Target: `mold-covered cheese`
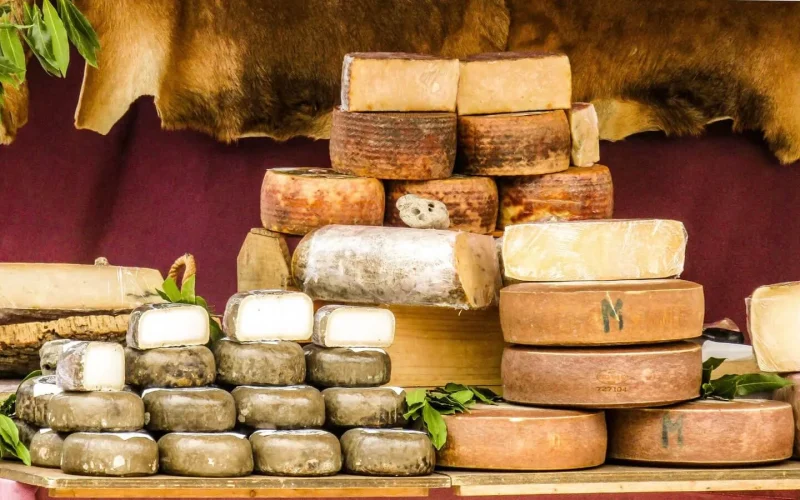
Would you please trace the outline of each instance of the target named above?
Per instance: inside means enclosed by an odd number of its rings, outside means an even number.
[[[394,387],[348,388],[341,388],[337,387],[325,389],[322,393],[325,406],[326,426],[335,429],[343,429],[359,427],[400,427],[406,422],[403,416],[405,400],[405,393],[402,389]]]
[[[60,468],[61,463],[63,443],[67,436],[67,434],[56,432],[48,428],[42,428],[32,438],[29,448],[32,465],[40,467]]]
[[[132,312],[126,339],[128,347],[144,350],[165,347],[176,347],[208,344],[210,337],[210,330],[208,312],[201,306],[186,304],[167,303],[142,306]]]
[[[132,392],[124,391],[109,391],[105,392],[66,392],[54,395],[48,404],[47,421],[50,428],[58,432],[95,431],[107,431],[116,432],[140,430],[144,425],[144,406],[140,397]]]
[[[48,404],[53,395],[58,394],[64,391],[57,385],[55,376],[44,376],[34,377],[25,381],[19,385],[16,394],[16,416],[20,419],[39,427],[47,427],[47,410]]]
[[[156,388],[143,391],[142,398],[145,409],[145,427],[151,431],[174,432],[215,432],[228,431],[234,428],[236,423],[236,406],[233,396],[226,391],[218,388],[204,387],[200,388]]]
[[[313,429],[284,431],[280,430],[259,430],[250,435],[250,440],[253,451],[255,466],[255,470],[262,474],[279,476],[326,476],[336,474],[342,468],[342,459],[340,443],[336,436],[326,431]]]
[[[274,341],[239,343],[226,339],[222,339],[214,344],[214,355],[216,360],[218,381],[232,385],[292,385],[301,384],[305,380],[306,366],[302,347],[295,342],[283,341]]]
[[[303,385],[280,387],[264,387],[242,386],[236,387],[231,393],[236,403],[238,422],[247,426],[260,429],[282,429],[286,430],[321,427],[325,421],[325,403],[321,394],[317,389]]]
[[[344,461],[344,471],[354,474],[374,476],[417,476],[428,475],[433,472],[436,458],[433,446],[426,433],[410,430],[388,429],[351,429],[343,434],[340,440]]]
[[[328,347],[369,347],[382,348],[389,347],[394,340],[395,326],[395,319],[393,313],[387,309],[371,307],[340,305],[328,305],[318,309],[314,317],[313,342],[319,346]]]
[[[197,477],[238,477],[250,475],[253,470],[253,458],[250,443],[245,435],[234,433],[188,433],[180,432],[166,434],[158,440],[158,446],[160,469],[162,473],[173,475]]]
[[[56,381],[59,387],[66,391],[121,391],[125,384],[125,357],[123,348],[120,344],[103,342],[76,342],[65,347],[58,362],[56,373]]]
[[[62,471],[69,474],[95,476],[133,477],[153,475],[158,471],[159,461],[159,451],[157,443],[147,433],[107,433],[77,432],[68,436],[63,442],[61,467]]]
[[[59,339],[45,342],[39,350],[40,366],[43,375],[54,375],[57,367],[58,361],[65,347],[75,341],[68,339]]]
[[[229,339],[241,342],[258,341],[307,341],[311,339],[313,328],[314,307],[312,299],[303,293],[284,290],[259,290],[234,294],[228,301],[223,318],[223,327]]]
[[[216,366],[214,356],[210,349],[204,346],[187,346],[185,347],[169,347],[144,350],[133,349],[129,347],[125,347],[125,361],[126,383],[137,387],[199,387],[208,385],[214,382],[216,374]]]
[[[367,387],[378,386],[388,383],[391,377],[391,358],[385,350],[377,348],[324,348],[312,344],[304,347],[306,362],[307,383],[316,387]]]
[[[789,282],[759,287],[747,301],[748,327],[757,362],[760,370],[767,372],[800,372],[800,351],[797,346],[800,335],[800,282]]]
[[[599,130],[598,117],[594,106],[590,103],[573,103],[569,115],[572,142],[571,155],[572,164],[579,167],[589,167],[600,161],[599,136]]]

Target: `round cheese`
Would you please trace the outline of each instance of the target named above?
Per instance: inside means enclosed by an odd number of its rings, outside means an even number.
[[[472,177],[456,175],[448,179],[421,181],[391,181],[386,183],[386,214],[385,225],[390,226],[405,227],[406,225],[401,218],[397,203],[400,198],[408,194],[413,194],[426,199],[441,201],[446,205],[450,221],[449,229],[467,231],[482,234],[491,234],[495,229],[498,211],[498,189],[493,179],[486,177]]]
[[[608,168],[600,165],[585,168],[573,167],[564,171],[545,175],[501,178],[497,180],[500,202],[498,229],[514,224],[529,222],[582,220],[589,219],[607,219],[612,217],[614,204],[612,177]]]
[[[342,468],[342,460],[340,444],[336,436],[326,431],[309,429],[285,431],[273,430],[262,430],[254,432],[250,437],[256,470],[263,474],[282,476],[326,476],[336,474]]]
[[[344,470],[350,473],[373,476],[419,476],[432,474],[435,464],[435,451],[429,438],[426,433],[409,430],[382,429],[351,429],[343,434],[340,440],[344,459]]]
[[[403,417],[405,398],[405,393],[402,389],[391,387],[375,387],[371,388],[330,388],[322,391],[325,407],[326,422],[329,427],[340,429],[359,427],[392,427],[401,426],[406,422]]]
[[[56,385],[56,377],[51,375],[49,376],[41,376],[30,378],[19,385],[16,394],[16,416],[22,420],[40,427],[47,427],[47,412],[48,404],[53,395],[58,394],[64,391]]]
[[[375,348],[324,348],[312,344],[304,347],[307,369],[307,383],[316,387],[367,387],[378,386],[388,383],[391,377],[391,361],[389,355],[383,349]]]
[[[67,392],[55,395],[49,401],[47,415],[48,426],[55,431],[64,432],[89,431],[108,431],[115,432],[140,430],[144,425],[144,406],[140,396],[127,391],[107,391],[105,392]]]
[[[647,408],[608,411],[609,443],[609,458],[653,464],[660,464],[726,467],[782,461],[791,457],[794,438],[794,422],[791,405],[785,402],[762,400],[735,400],[731,401],[699,400],[663,408]]]
[[[75,341],[70,339],[59,339],[45,342],[39,350],[40,363],[40,367],[43,375],[51,375],[55,374],[58,361],[65,347]]]
[[[789,403],[792,407],[795,421],[795,431],[793,457],[800,458],[800,373],[793,373],[783,376],[794,384],[794,385],[781,388],[773,392],[772,399]]]
[[[309,386],[299,385],[283,387],[259,387],[243,386],[237,387],[231,392],[236,404],[238,420],[242,424],[258,429],[287,429],[285,430],[322,427],[325,421],[325,404],[322,396],[318,390]]]
[[[568,349],[509,346],[504,350],[502,362],[503,398],[511,402],[548,406],[570,406],[602,408],[653,406],[665,405],[699,397],[702,372],[701,346],[687,342],[678,342],[658,346],[615,348],[576,348]]]
[[[458,117],[458,171],[472,175],[499,176],[519,176],[544,174],[566,170],[570,163],[570,132],[568,120],[563,110],[544,112],[530,112]]]
[[[245,343],[240,343],[223,339],[214,344],[214,354],[217,366],[218,381],[233,385],[294,385],[303,383],[305,379],[306,368],[303,350],[299,344],[288,341],[272,341]]]
[[[233,397],[226,391],[216,388],[174,388],[172,389],[147,389],[142,394],[142,399],[146,410],[145,423],[147,429],[153,431],[180,432],[214,432],[227,431],[233,429],[236,423],[236,406]]]
[[[332,224],[355,225],[382,225],[384,212],[384,189],[380,180],[339,174],[329,169],[317,168],[279,168],[266,171],[261,190],[261,221],[265,228],[276,232],[303,235],[316,228]]]
[[[33,437],[40,429],[18,418],[11,419],[17,428],[20,440],[25,446],[29,447]]]
[[[672,279],[597,282],[533,283],[514,284],[500,291],[500,317],[504,338],[508,343],[547,346],[616,345],[665,342],[699,337],[702,333],[705,308],[703,287],[696,283]]]
[[[234,433],[169,433],[161,437],[158,441],[158,449],[161,473],[181,476],[204,477],[238,477],[250,475],[253,470],[253,458],[250,443],[245,435]]]
[[[29,448],[32,465],[42,467],[60,468],[61,464],[63,442],[68,435],[55,432],[47,428],[43,428],[33,436]]]
[[[371,113],[355,113],[343,111],[336,107],[333,112],[330,142],[330,154],[332,167],[337,172],[359,176],[383,179],[409,179],[418,180],[447,178],[451,175],[455,164],[456,148],[456,115],[452,113],[397,113],[393,112]]]
[[[211,351],[205,346],[190,346],[186,347],[169,347],[144,350],[125,348],[125,361],[126,383],[137,387],[198,387],[213,384],[216,374],[216,367],[214,357]]]
[[[502,404],[497,406],[479,405],[471,408],[469,413],[444,416],[447,432],[447,439],[443,448],[437,452],[437,465],[456,468],[523,471],[579,469],[601,465],[605,461],[607,438],[605,419],[602,412],[586,412],[558,409],[545,409]]]
[[[101,433],[80,432],[67,435],[62,447],[61,468],[63,472],[70,474],[96,476],[109,476],[124,477],[153,475],[158,471],[159,459],[159,451],[157,443],[148,435],[144,433]]]

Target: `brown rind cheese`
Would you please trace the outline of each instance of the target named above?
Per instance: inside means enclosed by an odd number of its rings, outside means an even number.
[[[239,343],[226,339],[214,343],[214,353],[219,381],[232,385],[292,385],[301,384],[305,379],[306,367],[303,349],[300,345],[294,342],[284,341]]]
[[[794,424],[791,405],[785,402],[761,400],[736,400],[730,401],[700,400],[663,408],[647,408],[607,411],[609,432],[609,458],[649,464],[658,464],[725,467],[776,462],[791,458],[794,439]]]
[[[48,404],[47,414],[48,426],[52,429],[59,432],[74,432],[78,431],[95,432],[101,431],[110,432],[135,431],[144,428],[144,406],[140,397],[132,392],[124,391],[107,391],[105,392],[69,392],[58,394],[52,397]]]
[[[656,343],[690,339],[701,336],[705,311],[703,287],[696,283],[673,279],[596,282],[532,283],[516,284],[502,289],[500,293],[500,313],[501,325],[506,343],[546,346],[569,346],[618,345]]]
[[[146,413],[146,428],[151,431],[182,432],[218,432],[232,430],[236,424],[236,406],[233,396],[225,390],[214,388],[174,388],[172,389],[151,389],[143,391],[142,398]]]
[[[666,405],[695,398],[699,396],[702,373],[701,346],[688,342],[677,342],[658,346],[614,348],[534,348],[519,346],[507,346],[502,359],[503,398],[510,402],[546,406],[569,406],[593,408],[623,408]]]
[[[153,475],[158,471],[159,461],[159,449],[157,443],[146,433],[108,433],[78,432],[69,435],[64,441],[62,448],[61,470],[68,474],[96,476],[131,477]]]
[[[565,111],[560,111],[505,114],[501,115],[458,116],[458,172],[470,175],[497,176],[521,176],[545,174],[567,170],[570,163],[570,134],[569,125]]]
[[[456,115],[452,113],[351,113],[334,108],[330,142],[330,154],[332,167],[337,172],[359,176],[383,179],[404,179],[419,180],[447,178],[452,174],[456,155]]]
[[[38,431],[33,437],[29,446],[32,465],[40,467],[60,468],[62,454],[63,444],[67,434],[58,433],[46,428]]]
[[[370,427],[377,428],[402,426],[405,422],[403,416],[405,400],[405,393],[402,389],[391,387],[374,387],[372,388],[330,388],[322,391],[325,407],[326,426],[335,429],[345,429],[359,427]]]
[[[443,416],[447,429],[447,439],[443,448],[437,452],[437,465],[456,468],[494,470],[534,471],[579,469],[601,465],[605,461],[607,438],[605,419],[602,412],[587,412],[558,409],[545,409],[502,404],[497,406],[481,405],[471,408],[469,413]]]
[[[325,421],[325,403],[321,394],[317,389],[304,385],[282,387],[258,387],[244,386],[236,387],[231,393],[236,403],[238,422],[252,428],[288,430],[322,427]]]
[[[216,374],[216,368],[214,356],[206,346],[188,346],[186,347],[168,347],[144,350],[125,348],[125,367],[127,384],[140,387],[171,387],[175,388],[200,387],[208,385],[214,382]]]
[[[376,348],[326,348],[311,344],[304,347],[307,370],[307,383],[316,387],[367,387],[378,386],[388,383],[391,377],[391,360],[385,350]]]
[[[336,474],[342,468],[342,459],[340,443],[336,436],[328,432],[314,429],[288,431],[260,430],[253,433],[250,437],[254,457],[255,469],[262,474],[293,477],[302,476],[326,476]]]
[[[238,477],[250,475],[253,470],[253,459],[251,446],[246,436],[233,433],[181,433],[164,434],[158,441],[159,462],[162,473],[181,476],[202,477]]]
[[[397,201],[404,195],[413,194],[429,200],[435,200],[443,202],[447,208],[450,221],[449,229],[467,231],[482,234],[491,234],[495,229],[498,210],[498,189],[493,179],[486,177],[472,177],[456,175],[448,179],[421,181],[391,181],[386,184],[386,212],[385,226],[406,227],[400,216],[400,211],[397,207]]]
[[[502,229],[509,225],[530,222],[563,221],[594,219],[607,219],[613,217],[614,199],[612,178],[608,167],[597,165],[592,167],[580,168],[574,167],[561,172],[536,176],[511,177],[498,179],[497,183],[500,201],[497,228]]]
[[[396,477],[429,475],[433,472],[436,460],[434,449],[427,434],[418,431],[390,429],[351,429],[343,434],[340,440],[344,461],[344,470],[353,474],[376,476],[392,476]]]

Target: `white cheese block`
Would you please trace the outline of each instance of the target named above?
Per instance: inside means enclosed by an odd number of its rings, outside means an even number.
[[[56,379],[57,385],[66,391],[121,391],[125,385],[125,359],[123,347],[119,344],[103,342],[76,342],[65,347],[58,362],[56,373]]]
[[[800,372],[800,349],[797,344],[800,337],[800,282],[790,282],[758,287],[747,301],[748,327],[757,362],[760,370],[767,372]]]
[[[309,341],[312,335],[314,312],[313,302],[309,296],[303,293],[283,290],[258,290],[248,292],[238,293],[231,297],[226,305],[223,321],[223,328],[230,339],[241,342],[281,340],[290,341]]]
[[[167,303],[141,306],[132,312],[126,339],[127,345],[133,348],[143,350],[164,347],[176,347],[208,344],[210,337],[209,316],[205,309],[196,305]]]
[[[79,432],[70,435],[65,439],[62,448],[61,468],[64,473],[70,474],[96,476],[109,476],[124,477],[153,475],[158,471],[159,459],[159,452],[157,443],[147,433],[101,433]]]
[[[393,313],[387,309],[368,307],[337,305],[329,305],[321,308],[317,311],[314,320],[313,343],[323,347],[367,347],[382,348],[389,347],[394,340],[395,328],[395,319]]]
[[[594,107],[591,103],[574,103],[569,114],[569,118],[571,133],[571,157],[572,165],[582,167],[589,167],[600,161],[599,134],[598,116]]]
[[[530,223],[508,226],[503,238],[502,255],[505,276],[513,280],[526,281],[597,281],[664,278],[678,276],[683,271],[687,236],[686,230],[681,222],[669,220],[644,219],[638,220],[583,221]]]
[[[336,436],[326,431],[313,429],[283,431],[277,430],[260,430],[253,433],[249,438],[252,446],[256,470],[263,474],[281,476],[324,476],[336,474],[341,469],[342,463],[341,449],[339,441]]]

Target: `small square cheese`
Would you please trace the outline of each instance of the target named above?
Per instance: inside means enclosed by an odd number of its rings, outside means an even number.
[[[582,167],[589,167],[600,161],[598,116],[594,107],[591,103],[574,103],[569,114],[569,118],[571,133],[571,157],[572,165]]]
[[[127,345],[132,348],[144,350],[166,347],[177,347],[208,344],[210,337],[209,316],[205,309],[198,305],[166,303],[141,306],[132,312],[126,338]]]
[[[122,391],[125,385],[125,359],[123,347],[119,344],[107,342],[75,342],[65,347],[58,362],[56,370],[56,384],[65,391]]]
[[[393,313],[387,309],[368,307],[337,305],[329,305],[319,309],[315,315],[313,342],[319,346],[328,347],[361,347],[382,348],[389,347],[393,342],[395,331],[395,319]]]
[[[231,297],[227,304],[223,319],[224,330],[230,339],[241,342],[258,341],[306,341],[311,339],[313,328],[313,300],[305,293],[282,290],[260,290],[239,293]]]
[[[748,328],[759,369],[766,372],[800,372],[800,281],[758,287],[747,302]]]

